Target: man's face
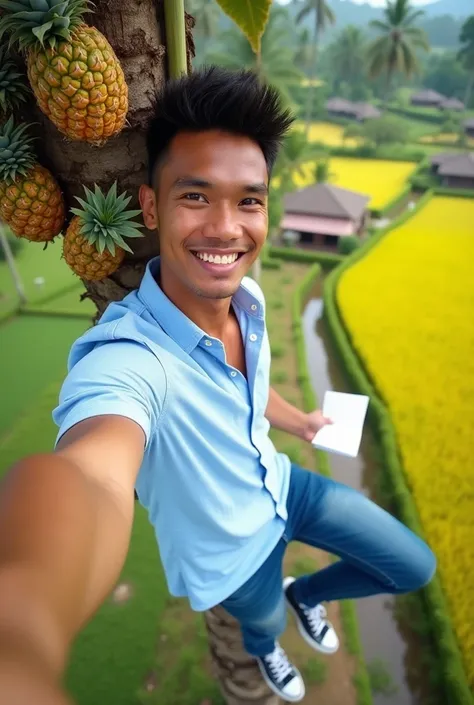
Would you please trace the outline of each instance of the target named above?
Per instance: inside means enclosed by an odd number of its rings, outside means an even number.
[[[159,228],[161,264],[169,280],[171,276],[199,296],[214,299],[227,298],[235,293],[243,277],[257,257],[265,241],[267,233],[267,201],[268,175],[264,156],[258,145],[248,138],[219,131],[209,131],[196,133],[179,133],[173,140],[163,165],[158,167],[156,192],[145,186],[141,188],[140,199],[147,228]]]

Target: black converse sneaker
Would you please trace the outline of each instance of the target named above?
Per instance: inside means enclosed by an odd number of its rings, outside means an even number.
[[[297,702],[303,699],[305,692],[305,688],[303,680],[299,671],[290,662],[286,654],[277,642],[274,651],[269,654],[262,657],[257,657],[258,664],[263,677],[270,689],[274,692],[282,699],[289,702]]]
[[[330,654],[335,653],[339,647],[339,641],[336,633],[331,623],[326,620],[327,613],[323,605],[319,604],[314,607],[309,607],[301,603],[297,603],[293,595],[292,586],[295,581],[294,577],[286,577],[283,583],[283,587],[286,597],[287,603],[295,615],[299,632],[305,641],[314,649],[323,653]]]

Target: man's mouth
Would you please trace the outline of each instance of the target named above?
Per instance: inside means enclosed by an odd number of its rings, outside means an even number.
[[[198,251],[192,251],[193,255],[202,261],[207,262],[214,264],[221,265],[226,265],[233,264],[240,256],[244,254],[243,252],[235,252],[227,254],[220,254],[208,252]]]

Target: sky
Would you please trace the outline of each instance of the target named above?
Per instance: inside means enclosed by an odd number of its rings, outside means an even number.
[[[367,2],[371,5],[377,7],[386,5],[386,0],[353,0],[351,1],[360,4]],[[434,1],[432,0],[412,0],[412,4],[421,6],[429,3]]]

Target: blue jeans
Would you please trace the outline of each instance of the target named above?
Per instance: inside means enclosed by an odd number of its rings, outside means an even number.
[[[255,656],[262,656],[272,651],[277,637],[284,631],[286,624],[286,606],[282,586],[282,561],[289,541],[298,541],[327,551],[340,557],[340,560],[317,572],[298,578],[294,585],[296,600],[311,607],[321,602],[353,598],[361,598],[383,593],[400,594],[414,591],[426,585],[433,577],[437,563],[432,552],[422,540],[392,516],[360,493],[345,485],[293,465],[287,503],[288,519],[283,536],[271,554],[248,581],[222,603],[223,607],[240,622],[246,651]]]

